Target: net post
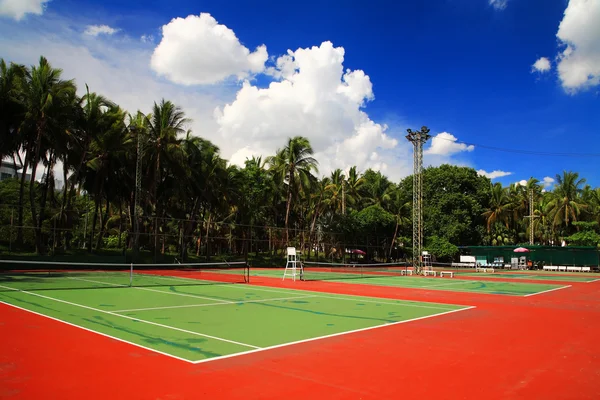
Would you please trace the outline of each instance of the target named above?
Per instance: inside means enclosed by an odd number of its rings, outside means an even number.
[[[132,287],[133,271],[133,263],[131,263],[130,266],[130,279],[129,286]]]

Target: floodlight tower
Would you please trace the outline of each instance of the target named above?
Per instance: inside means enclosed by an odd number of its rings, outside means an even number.
[[[423,228],[422,200],[423,182],[422,174],[423,172],[423,146],[431,136],[429,134],[430,130],[424,125],[420,131],[414,131],[407,129],[408,135],[406,135],[407,140],[411,142],[414,146],[413,159],[413,239],[413,267],[415,270],[415,274],[421,274],[422,266]]]
[[[529,195],[529,215],[525,217],[530,219],[529,245],[534,245],[534,218],[536,218],[539,216],[534,215],[534,190],[530,188]]]

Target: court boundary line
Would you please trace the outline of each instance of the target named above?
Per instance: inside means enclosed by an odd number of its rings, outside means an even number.
[[[77,328],[115,340],[124,343],[131,345],[156,353],[166,356],[174,358],[178,360],[193,364],[195,361],[190,360],[155,349],[120,338],[101,332],[88,328],[41,313],[0,300],[0,303],[11,307],[43,317]]]
[[[78,307],[115,316],[156,326],[181,332],[225,342],[244,347],[248,347],[256,349],[259,349],[260,347],[231,340],[188,330],[141,319],[119,314],[109,311],[107,311],[84,305],[71,302],[64,300],[42,295],[28,291],[16,289],[0,285],[0,288],[4,288],[34,296],[35,296]]]
[[[586,280],[568,280],[570,279],[562,280],[560,279],[561,275],[541,274],[516,274],[504,273],[506,274],[498,273],[489,273],[481,276],[486,278],[511,279],[517,280],[513,283],[522,283],[518,280],[523,280],[542,281],[546,282],[573,283],[577,284],[582,283],[590,283],[600,281],[600,279]],[[591,278],[591,277],[572,275],[565,275],[566,277],[583,278]],[[479,275],[471,274],[466,274],[462,276],[474,277]],[[547,276],[555,278],[556,279],[543,279]],[[513,275],[509,277],[504,277],[503,275]],[[522,275],[523,277],[517,277],[514,275]]]
[[[258,300],[253,300],[233,302],[221,303],[210,303],[200,304],[182,305],[172,306],[156,307],[135,309],[123,310],[113,310],[112,312],[116,313],[120,313],[142,311],[162,310],[167,309],[187,308],[198,307],[220,306],[225,305],[234,305],[250,303],[259,303],[273,301],[277,301],[299,299],[306,298],[319,297],[310,295],[308,296],[297,296],[293,297],[277,298]]]
[[[236,357],[259,352],[325,339],[397,325],[440,316],[453,313],[475,309],[476,306],[453,305],[461,308],[404,320],[367,327],[299,340],[266,347],[251,346],[255,349],[245,351],[237,352],[215,357],[193,361],[141,345],[100,332],[72,323],[47,315],[5,302],[0,299],[0,303],[25,311],[90,332],[141,348],[160,354],[193,364],[198,364]],[[56,301],[79,307],[149,324],[193,334],[217,339],[217,338],[199,333],[156,323],[97,309],[87,306],[69,302],[64,300],[58,299],[0,285],[0,287],[15,291]],[[354,300],[348,298],[328,296],[309,296],[346,300]],[[373,302],[391,305],[402,305],[411,306],[408,304],[390,303],[373,301]],[[345,295],[341,294],[338,296],[350,296],[360,298],[364,296],[355,295]],[[278,292],[280,291],[262,290],[269,292]],[[284,289],[287,290],[296,290],[294,289]]]
[[[476,308],[476,306],[469,306],[464,308],[433,314],[415,318],[389,323],[363,328],[326,335],[312,338],[304,339],[297,341],[285,343],[237,353],[206,359],[194,361],[193,364],[197,364],[229,358],[246,355],[279,348],[320,340],[361,332],[402,324],[449,314],[468,310]]]
[[[524,297],[528,297],[536,295],[550,292],[568,288],[573,286],[571,285],[568,285],[564,286],[556,288],[543,291],[535,293],[528,294],[523,296]]]
[[[386,284],[386,282],[394,282],[397,280],[395,279],[372,285],[375,286],[382,286],[402,288],[409,289],[450,291],[460,293],[467,293],[491,295],[500,295],[518,297],[530,296],[541,292],[531,293],[525,295],[513,293],[493,291],[485,291],[468,289],[454,290],[451,288],[443,288],[445,284],[425,286],[404,286],[391,283]],[[543,285],[552,286],[552,284],[536,284],[538,283],[531,284],[519,282],[491,282],[494,283],[505,283],[521,285]],[[458,280],[461,282],[453,282],[447,284],[470,283],[476,282],[483,283],[487,283],[490,281],[464,280]],[[343,283],[347,283],[340,280],[333,280],[332,282]],[[364,285],[368,283],[360,283]],[[435,288],[440,287],[440,290]],[[557,290],[557,288],[552,289],[553,290]]]

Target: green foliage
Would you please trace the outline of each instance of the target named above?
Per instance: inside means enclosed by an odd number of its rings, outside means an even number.
[[[459,251],[458,247],[448,241],[444,238],[437,236],[432,236],[427,238],[425,245],[425,249],[431,253],[435,257],[437,261],[444,262],[450,262],[457,255]]]
[[[356,222],[356,226],[363,234],[378,235],[391,235],[393,232],[395,221],[394,216],[388,212],[384,210],[381,206],[376,204],[365,208],[360,211],[353,214],[353,217]]]
[[[54,190],[52,176],[40,183],[10,179],[0,182],[0,249],[61,253],[107,249],[132,250],[135,214],[140,228],[141,260],[154,261],[168,256],[208,258],[223,254],[241,259],[253,251],[255,259],[282,259],[281,250],[290,244],[310,249],[309,253],[344,257],[344,247],[362,248],[372,260],[404,256],[412,251],[412,175],[397,183],[372,168],[362,172],[356,166],[336,170],[320,178],[312,145],[305,136],[290,137],[275,154],[248,160],[243,168],[227,164],[217,146],[187,130],[189,121],[181,108],[167,99],[146,104],[148,114],[138,111],[131,114],[98,93],[86,89],[84,96],[78,98],[74,81],[62,79],[62,73],[41,56],[38,64],[29,68],[0,61],[0,157],[34,160],[37,175],[55,170],[60,161],[63,167],[64,190]],[[547,244],[566,238],[570,244],[598,244],[599,229],[592,222],[600,223],[600,188],[591,188],[575,171],[556,176],[556,185],[544,194],[538,180],[532,177],[525,184],[495,185],[472,168],[444,165],[425,169],[423,178],[424,230],[432,253],[439,259],[448,260],[456,253],[454,245],[505,245],[526,242],[532,229],[536,243]],[[532,205],[535,219],[527,219]],[[137,175],[142,179],[137,192]]]
[[[447,165],[425,168],[423,182],[424,226],[425,236],[438,236],[444,238],[452,243],[463,245],[474,245],[481,244],[483,239],[481,230],[477,229],[478,226],[485,226],[484,210],[488,207],[490,196],[490,183],[489,179],[478,175],[474,169]],[[412,193],[412,176],[404,179],[400,185],[401,189],[407,193]]]
[[[581,229],[581,230],[567,237],[566,240],[569,244],[580,246],[595,246],[600,247],[600,235],[598,232],[599,226],[597,221],[587,222],[579,221],[573,223],[576,227]]]

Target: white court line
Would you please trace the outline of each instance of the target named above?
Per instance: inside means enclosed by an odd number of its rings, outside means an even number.
[[[590,283],[600,281],[600,279],[596,279],[591,281],[587,281],[584,283]]]
[[[168,306],[160,307],[144,308],[124,310],[114,310],[111,312],[120,313],[142,311],[158,310],[169,309],[186,308],[201,307],[218,306],[226,304],[234,304],[236,305],[250,303],[257,303],[274,301],[278,301],[298,299],[316,297],[318,296],[298,296],[292,297],[274,298],[257,300],[237,301],[233,301],[225,303],[215,303],[186,305]]]
[[[568,286],[564,286],[557,288],[552,289],[539,292],[525,295],[522,297],[528,297],[536,295],[545,293],[550,292],[567,288],[572,287],[572,285],[566,285]]]
[[[194,363],[196,362],[183,358],[151,348],[132,342],[113,336],[94,330],[81,326],[50,316],[37,312],[18,306],[5,302],[0,300],[0,303],[43,317],[75,327],[96,334],[118,341],[131,345],[142,348],[149,351],[190,363]]]
[[[473,282],[478,282],[476,281],[469,281],[462,280],[460,281],[455,281],[446,283],[430,285],[426,287],[441,287],[445,286],[463,284]]]
[[[477,307],[473,306],[472,306],[461,309],[448,311],[416,318],[405,320],[369,327],[363,328],[327,335],[291,342],[266,347],[223,356],[195,361],[192,363],[197,364],[244,355],[290,346],[309,342],[324,339],[366,331],[402,324],[444,315],[468,310]]]
[[[463,306],[464,308],[446,311],[439,313],[411,319],[343,332],[306,339],[262,348],[256,347],[252,350],[194,361],[192,361],[140,345],[83,327],[52,317],[19,307],[9,303],[1,302],[3,303],[41,316],[95,333],[104,336],[161,354],[187,362],[197,364],[235,357],[262,351],[269,350],[318,340],[381,328],[435,317],[476,308],[475,306]],[[73,303],[7,287],[0,285],[0,287],[33,295],[97,311],[129,319],[177,330],[185,331],[178,328],[175,328],[134,318],[125,317],[111,312],[93,309],[93,308]],[[252,289],[269,292],[282,293],[287,293],[290,291],[296,291],[300,292],[301,290],[290,289],[286,292],[252,287]],[[396,303],[390,303],[365,300],[363,299],[359,301],[393,305],[417,306],[416,305]],[[358,301],[356,299],[328,296],[313,296],[319,297],[353,301]],[[207,336],[194,332],[188,332],[196,335]],[[322,293],[320,292],[309,291],[313,293]],[[359,298],[362,296],[353,296]],[[434,307],[425,307],[428,308],[436,308]]]
[[[205,337],[216,340],[230,343],[249,348],[259,349],[260,347],[235,341],[217,337],[183,329],[161,324],[136,318],[114,313],[114,312],[107,311],[67,301],[39,294],[22,290],[12,288],[0,285],[0,288],[7,289],[47,299],[82,308],[88,309],[93,311],[107,314],[127,319],[161,327],[164,328],[178,331],[194,335]]]

